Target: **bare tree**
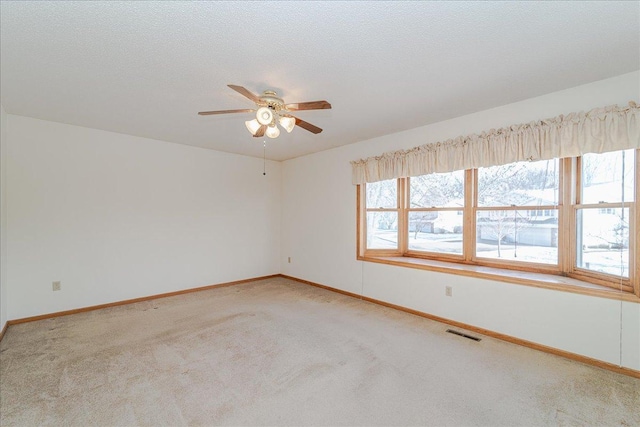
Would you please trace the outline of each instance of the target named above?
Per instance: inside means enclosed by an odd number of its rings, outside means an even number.
[[[479,234],[478,238],[482,240],[497,241],[497,246],[498,258],[502,257],[502,244],[508,241],[514,244],[514,250],[516,250],[518,242],[518,233],[526,228],[531,226],[531,220],[519,214],[517,210],[501,210],[497,211],[489,211],[491,214],[478,219],[478,230]],[[514,251],[514,254],[517,258],[517,254]]]
[[[510,239],[513,243],[515,252],[518,242],[518,233],[531,226],[537,220],[538,210],[533,208],[542,204],[556,204],[555,200],[543,203],[540,199],[532,199],[531,192],[537,190],[555,189],[558,185],[558,177],[556,164],[554,160],[550,160],[531,168],[529,163],[523,162],[481,169],[478,175],[478,206],[497,207],[493,211],[479,211],[477,222],[479,239],[484,240],[496,241],[498,257],[502,257],[502,244]],[[498,208],[507,207],[519,207],[534,212],[533,216],[523,215],[517,210],[502,210]]]

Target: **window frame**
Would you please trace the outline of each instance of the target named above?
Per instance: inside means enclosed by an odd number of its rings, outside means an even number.
[[[471,260],[474,264],[502,268],[551,274],[559,274],[562,270],[561,266],[563,261],[564,243],[560,237],[558,237],[557,246],[558,257],[556,264],[543,263],[525,262],[514,260],[498,260],[494,258],[481,257],[477,255],[477,218],[478,212],[487,211],[524,211],[534,208],[536,211],[541,210],[556,210],[558,213],[558,229],[565,213],[562,208],[565,204],[563,198],[565,191],[564,183],[566,178],[563,172],[567,166],[563,160],[559,158],[558,167],[558,194],[557,205],[525,206],[479,206],[478,197],[478,193],[479,173],[478,168],[471,170],[473,175],[474,195],[472,205],[474,233],[473,240],[473,248]]]
[[[362,199],[364,206],[363,214],[362,219],[362,241],[366,248],[368,232],[367,231],[367,214],[370,212],[397,212],[397,250],[385,249],[367,249],[366,252],[368,256],[401,256],[402,254],[403,243],[401,240],[402,233],[401,231],[404,226],[404,216],[402,213],[402,209],[405,189],[404,184],[399,180],[397,180],[396,199],[396,208],[384,208],[380,207],[374,208],[370,208],[366,207],[366,187],[362,185],[363,189]]]
[[[577,219],[579,210],[590,209],[617,209],[623,206],[617,202],[593,203],[582,204],[582,157],[576,157],[573,163],[573,173],[575,180],[571,202],[571,210],[569,226],[571,235],[571,244],[568,252],[571,263],[567,276],[573,278],[635,294],[640,298],[640,267],[637,262],[638,252],[637,242],[640,237],[640,216],[637,209],[640,192],[640,183],[638,179],[640,175],[640,149],[635,149],[634,153],[635,181],[634,201],[623,207],[629,208],[629,278],[600,273],[589,269],[578,267],[577,262]]]
[[[577,262],[577,211],[586,207],[592,208],[621,208],[620,204],[613,203],[581,205],[581,157],[559,159],[558,205],[530,206],[478,207],[477,193],[478,169],[465,169],[463,219],[462,255],[440,252],[409,250],[408,241],[409,212],[422,211],[458,211],[460,208],[411,208],[409,198],[409,178],[397,178],[398,192],[398,200],[397,209],[392,209],[398,212],[398,250],[366,249],[366,213],[376,208],[366,208],[366,184],[357,185],[357,258],[363,260],[370,258],[383,258],[387,257],[420,259],[491,268],[564,276],[627,293],[631,293],[640,298],[640,264],[638,257],[640,234],[640,213],[637,206],[640,201],[640,149],[634,149],[635,184],[634,201],[625,203],[625,208],[629,208],[629,279],[578,267]],[[523,211],[532,210],[557,210],[558,234],[557,238],[558,256],[557,264],[525,262],[478,257],[476,253],[477,214],[482,211],[497,210],[511,211],[516,210]]]
[[[404,184],[406,188],[406,211],[403,216],[406,218],[405,223],[408,228],[409,224],[409,214],[412,212],[462,212],[462,226],[464,230],[465,217],[464,212],[466,204],[466,198],[463,206],[459,208],[455,207],[436,206],[428,207],[411,207],[411,177],[403,178],[405,180]],[[406,233],[407,235],[405,238],[407,244],[404,252],[404,256],[429,259],[434,257],[445,260],[449,260],[459,262],[463,262],[466,260],[465,255],[465,247],[464,234],[463,232],[462,254],[449,253],[445,252],[427,251],[422,251],[409,248],[409,240],[408,236],[410,232],[407,227]],[[463,186],[463,192],[465,196],[468,183],[466,177],[466,171],[464,171]]]

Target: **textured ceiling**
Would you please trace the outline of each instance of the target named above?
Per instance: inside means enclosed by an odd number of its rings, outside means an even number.
[[[278,161],[455,117],[640,69],[640,2],[157,2],[1,2],[1,102],[7,113],[15,114],[254,156],[262,157],[262,139],[252,138],[243,125],[251,113],[216,116],[197,116],[201,110],[252,108],[252,103],[227,87],[228,83],[244,86],[255,93],[274,88],[288,103],[327,99],[334,109],[300,112],[297,116],[325,129],[317,136],[300,128],[267,142],[267,157]]]

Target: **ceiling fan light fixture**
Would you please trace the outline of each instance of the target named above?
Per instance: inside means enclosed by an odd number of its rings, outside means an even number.
[[[272,123],[273,119],[273,113],[270,108],[266,107],[262,107],[257,110],[256,117],[258,122],[262,125],[269,125]]]
[[[257,95],[242,86],[234,85],[228,85],[228,87],[254,102],[256,109],[241,109],[227,110],[205,111],[198,112],[199,115],[213,115],[235,113],[255,112],[256,116],[254,120],[244,121],[249,132],[255,137],[261,137],[266,134],[269,138],[277,138],[280,134],[278,124],[289,133],[297,126],[298,127],[314,134],[318,134],[322,132],[321,128],[289,114],[290,111],[314,110],[325,109],[332,109],[331,104],[324,100],[286,104],[282,98],[278,97],[274,91],[270,90],[265,90],[261,96]]]
[[[286,133],[291,133],[295,125],[295,119],[292,117],[284,117],[284,116],[279,118],[279,122],[282,127],[288,132]]]
[[[253,135],[255,135],[258,130],[261,126],[259,122],[255,119],[249,121],[245,121],[245,124],[249,132]]]
[[[280,134],[280,130],[276,127],[278,126],[273,125],[273,126],[268,126],[265,133],[267,137],[272,138],[277,138]]]

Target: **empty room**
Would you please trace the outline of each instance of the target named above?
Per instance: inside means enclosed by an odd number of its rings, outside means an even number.
[[[0,1],[0,425],[13,426],[257,425],[265,426],[640,426],[640,1],[503,2],[245,1]]]

